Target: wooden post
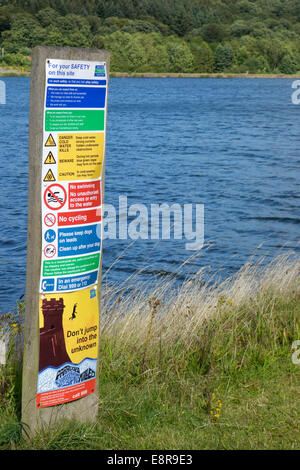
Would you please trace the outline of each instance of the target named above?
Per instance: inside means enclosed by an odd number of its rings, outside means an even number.
[[[99,367],[99,326],[101,271],[102,258],[101,225],[104,197],[106,110],[109,67],[109,53],[102,50],[37,46],[34,50],[31,73],[29,145],[28,224],[27,256],[22,399],[22,421],[28,426],[31,434],[43,427],[61,420],[74,419],[83,422],[96,420],[98,404],[98,373],[94,371]]]

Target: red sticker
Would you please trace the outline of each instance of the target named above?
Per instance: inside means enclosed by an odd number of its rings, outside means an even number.
[[[69,209],[86,209],[95,207],[100,206],[101,202],[101,198],[100,181],[91,181],[93,182],[69,183]]]
[[[65,403],[76,400],[83,397],[95,392],[95,379],[91,379],[91,380],[78,384],[60,389],[41,393],[38,393],[37,395],[36,408],[43,407],[54,406],[60,404]]]
[[[64,212],[60,212],[58,215],[58,226],[64,226],[75,225],[88,224],[102,221],[101,220],[101,209],[100,207],[97,209],[88,210],[84,211]]]

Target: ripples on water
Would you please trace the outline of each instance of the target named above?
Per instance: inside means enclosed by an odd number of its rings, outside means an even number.
[[[298,251],[300,214],[299,209],[299,165],[300,155],[298,118],[300,107],[291,103],[292,80],[280,79],[110,79],[106,171],[106,202],[118,206],[118,195],[128,195],[128,204],[143,203],[149,208],[152,203],[197,203],[205,205],[205,240],[211,246],[186,265],[178,277],[179,281],[201,267],[210,265],[209,274],[219,271],[223,277],[232,274],[256,251],[259,256],[274,257],[283,245]],[[0,252],[0,313],[15,307],[16,301],[25,291],[27,209],[28,139],[29,78],[5,78],[8,104],[0,106],[0,166],[1,186],[0,207],[1,211]],[[138,269],[145,268],[142,279],[148,279],[158,272],[171,273],[194,252],[185,250],[185,240],[137,240],[134,244],[129,240],[105,240],[103,263],[104,281],[121,282]],[[122,257],[105,276],[107,270],[122,252]]]

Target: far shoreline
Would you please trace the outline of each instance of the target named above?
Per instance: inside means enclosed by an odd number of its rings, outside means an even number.
[[[110,72],[109,76],[112,78],[224,78],[228,79],[233,78],[241,78],[256,79],[260,78],[267,79],[300,79],[300,73],[296,74],[266,74],[234,73],[225,72],[219,73],[176,73],[166,72],[162,73],[140,72]],[[0,67],[0,77],[30,77],[30,71],[26,71],[15,68],[8,69]]]
[[[300,79],[300,74],[290,74],[292,75],[284,74],[260,74],[238,73],[224,73],[226,72],[218,73],[168,73],[170,72],[162,73],[152,73],[148,72],[138,73],[116,72],[110,72],[110,77],[117,78],[281,78]]]

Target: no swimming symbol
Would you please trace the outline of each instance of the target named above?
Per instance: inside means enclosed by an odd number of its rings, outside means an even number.
[[[67,195],[66,191],[64,187],[58,184],[53,184],[49,186],[48,186],[44,193],[44,202],[47,207],[52,210],[58,210],[62,208],[65,204],[67,199]]]

